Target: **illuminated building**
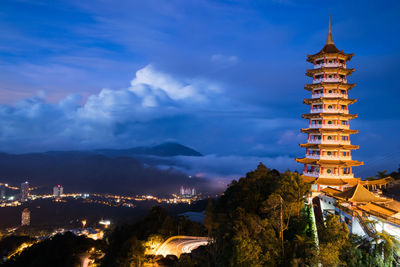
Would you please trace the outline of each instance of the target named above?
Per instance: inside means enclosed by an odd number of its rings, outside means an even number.
[[[21,220],[21,226],[29,226],[30,224],[30,212],[28,208],[26,208],[22,211]]]
[[[2,200],[6,198],[5,189],[5,185],[1,184],[0,185],[0,200]]]
[[[364,163],[352,160],[351,151],[359,147],[350,143],[350,134],[358,133],[350,128],[349,121],[358,116],[349,113],[349,105],[355,103],[357,99],[349,99],[348,92],[356,85],[347,83],[347,76],[353,73],[354,69],[348,69],[346,65],[347,61],[351,60],[354,54],[348,54],[336,48],[332,38],[331,29],[331,23],[329,17],[329,29],[326,43],[320,52],[313,55],[308,55],[307,61],[313,64],[313,69],[307,69],[306,75],[313,79],[311,84],[306,84],[305,89],[311,92],[311,98],[303,100],[305,104],[310,106],[310,112],[301,116],[309,121],[309,127],[300,131],[308,135],[307,143],[299,145],[306,148],[306,158],[297,159],[297,162],[304,164],[303,176],[305,181],[313,183],[312,189],[318,191],[328,186],[334,187],[341,190],[352,185],[357,184],[358,179],[354,177],[352,167],[361,165]]]
[[[192,188],[191,193],[192,196],[196,195],[196,191],[195,188]]]
[[[350,135],[359,132],[350,128],[349,122],[358,116],[349,113],[349,106],[358,100],[349,98],[348,92],[356,85],[347,82],[347,76],[353,73],[355,69],[348,69],[346,63],[350,61],[354,54],[347,54],[337,48],[333,41],[331,30],[331,21],[329,17],[329,27],[327,39],[324,47],[317,53],[313,55],[308,55],[307,61],[313,64],[313,68],[306,71],[306,75],[312,78],[312,84],[305,84],[305,89],[311,92],[311,98],[305,99],[303,103],[310,106],[310,112],[301,116],[309,121],[309,127],[301,129],[301,132],[308,134],[307,143],[299,145],[306,149],[306,158],[297,158],[296,161],[304,164],[303,176],[306,183],[312,183],[312,191],[319,191],[329,186],[341,190],[354,186],[359,182],[364,185],[369,186],[368,181],[360,181],[360,178],[354,178],[353,167],[362,165],[363,163],[352,159],[351,151],[360,147],[350,143]],[[387,178],[374,181],[373,189],[380,188],[388,183]]]
[[[27,181],[23,183],[21,183],[20,193],[20,197],[21,201],[24,201],[28,199],[29,195],[29,184]]]
[[[56,197],[61,197],[63,194],[63,187],[60,185],[56,185],[58,186],[54,186],[53,189],[53,196]]]
[[[180,189],[180,194],[183,195],[185,194],[185,190],[183,186],[181,186]]]

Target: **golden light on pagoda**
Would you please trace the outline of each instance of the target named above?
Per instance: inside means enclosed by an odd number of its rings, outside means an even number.
[[[306,182],[312,183],[312,189],[318,191],[328,186],[342,190],[347,187],[355,185],[360,179],[354,177],[353,171],[352,167],[364,164],[352,159],[351,151],[359,147],[350,143],[350,135],[359,132],[350,128],[350,120],[358,116],[349,113],[349,106],[358,100],[349,98],[349,91],[356,85],[347,82],[347,77],[353,73],[354,69],[347,68],[347,62],[350,61],[354,54],[347,54],[337,48],[333,41],[331,29],[331,21],[329,16],[329,27],[327,39],[325,44],[321,51],[312,55],[308,55],[307,61],[313,64],[313,68],[306,70],[306,75],[312,78],[312,83],[305,85],[305,89],[311,92],[311,98],[305,99],[303,103],[310,106],[309,112],[301,116],[309,121],[309,127],[300,130],[308,136],[306,143],[299,145],[306,149],[306,157],[296,159],[297,162],[304,164],[303,177]]]

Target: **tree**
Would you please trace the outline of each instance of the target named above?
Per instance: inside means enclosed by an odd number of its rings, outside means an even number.
[[[323,266],[336,266],[345,264],[341,261],[340,256],[343,251],[350,246],[349,235],[349,231],[347,227],[344,222],[340,223],[338,215],[328,215],[325,221],[325,225],[324,229],[320,232],[320,236],[319,240],[320,244],[319,259]]]
[[[378,178],[385,178],[389,176],[387,173],[387,170],[383,170],[385,171],[378,171],[378,174],[375,176]]]

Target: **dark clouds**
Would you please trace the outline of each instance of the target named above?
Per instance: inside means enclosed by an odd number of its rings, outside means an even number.
[[[290,159],[305,152],[296,145],[305,138],[299,134],[299,128],[306,125],[300,114],[307,111],[301,102],[309,93],[303,90],[305,69],[310,67],[305,61],[306,55],[320,50],[325,40],[328,14],[333,16],[333,38],[338,47],[346,52],[355,52],[355,57],[349,65],[357,70],[349,79],[357,84],[350,96],[360,100],[350,109],[361,116],[351,124],[361,132],[351,140],[362,148],[353,154],[357,159],[372,163],[368,166],[359,168],[366,176],[381,168],[395,168],[400,160],[397,133],[400,129],[398,102],[400,91],[396,75],[400,59],[398,15],[400,8],[398,1],[390,1],[383,5],[378,2],[331,2],[311,1],[299,4],[289,1],[119,1],[118,6],[112,1],[69,1],[54,3],[50,1],[6,1],[2,1],[0,53],[0,120],[0,150],[17,152],[56,149],[82,149],[100,147],[123,147],[158,143],[170,140],[189,145],[206,154],[217,155],[209,162],[226,162],[225,157],[243,157],[242,163],[264,158],[269,159],[281,169],[294,168],[289,160],[284,164],[278,163],[278,158]],[[390,159],[384,156],[392,152]]]

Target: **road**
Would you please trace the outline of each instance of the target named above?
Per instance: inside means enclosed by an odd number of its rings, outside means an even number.
[[[168,239],[156,249],[155,255],[161,255],[165,256],[170,254],[175,255],[178,257],[183,253],[191,253],[191,251],[199,247],[199,246],[206,245],[211,241],[210,239],[206,237],[184,236],[175,236]]]

